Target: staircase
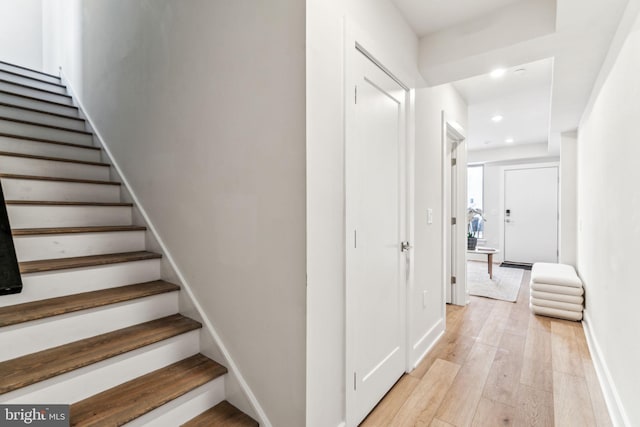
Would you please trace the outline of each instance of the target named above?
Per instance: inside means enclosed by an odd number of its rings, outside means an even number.
[[[121,184],[110,180],[112,173],[102,154],[59,77],[0,62],[0,175],[23,283],[23,292],[0,296],[0,404],[70,404],[71,426],[258,426],[255,421],[225,400],[225,380],[226,368],[200,353],[200,323],[180,314],[178,304],[179,286],[162,280],[160,272],[161,254],[145,251],[146,227],[132,224],[133,204],[121,202]]]

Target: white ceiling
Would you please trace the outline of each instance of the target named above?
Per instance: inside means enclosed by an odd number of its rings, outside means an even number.
[[[538,140],[545,131],[550,154],[558,154],[560,133],[576,129],[621,19],[628,0],[392,0],[420,37],[419,46],[419,69],[427,84],[436,85],[455,82],[486,74],[498,66],[512,69],[521,64],[532,64],[552,57],[552,79],[549,104],[544,105],[549,98],[549,88],[536,78],[519,82],[505,80],[501,86],[488,83],[486,76],[455,84],[469,101],[470,125],[467,131],[474,139],[504,141],[505,134],[520,131],[520,135],[510,135],[520,142]],[[481,117],[498,108],[502,110],[505,118],[499,132],[482,124]],[[509,128],[508,120],[521,125]],[[548,69],[542,72],[548,80]],[[549,117],[543,125],[543,116]],[[471,126],[480,128],[477,132]]]
[[[404,14],[408,22],[419,37],[429,34],[491,12],[496,9],[500,8],[519,1],[520,0],[392,0],[396,5]]]
[[[467,142],[469,150],[482,149],[493,149],[505,146],[538,143],[546,143],[548,138],[551,101],[553,59],[547,59],[509,68],[501,78],[493,78],[486,74],[455,82],[454,86],[468,103],[468,119]],[[504,117],[501,122],[495,123],[490,119],[498,113]],[[515,142],[507,143],[507,138],[512,138]]]

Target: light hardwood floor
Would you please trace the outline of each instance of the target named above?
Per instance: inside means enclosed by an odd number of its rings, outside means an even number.
[[[461,427],[472,426],[494,427],[501,426],[549,426],[566,427],[611,426],[611,424],[589,352],[581,324],[532,315],[528,309],[530,272],[525,271],[517,302],[513,303],[471,296],[471,303],[467,307],[447,306],[447,326],[445,334],[415,370],[403,376],[369,415],[361,425],[366,427],[379,426]]]

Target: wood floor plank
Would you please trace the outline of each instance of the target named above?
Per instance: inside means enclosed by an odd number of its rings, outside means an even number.
[[[477,341],[497,347],[501,339],[503,334],[511,311],[512,303],[508,303],[504,301],[496,301],[488,317],[484,322],[483,326],[478,335]]]
[[[514,425],[516,414],[516,408],[496,402],[486,398],[482,398],[480,401],[471,425],[474,427],[487,427],[510,426]]]
[[[225,374],[227,370],[222,366],[202,355],[198,354],[115,387],[71,405],[70,412],[70,426],[120,426],[166,403],[183,395],[196,388]]]
[[[464,365],[460,370],[436,414],[436,418],[455,425],[469,425],[473,419],[479,401],[480,401],[484,386],[496,353],[497,348],[476,341]]]
[[[438,419],[434,419],[429,426],[430,427],[456,427],[448,423]]]
[[[132,326],[27,355],[0,363],[0,394],[6,393],[110,358],[202,327],[201,324],[179,314],[174,315]]]
[[[460,365],[440,359],[438,358],[410,395],[392,420],[390,425],[399,427],[428,426],[431,422],[445,395],[449,389],[460,369]]]
[[[209,427],[214,426],[237,427],[257,427],[258,423],[253,419],[228,402],[227,401],[223,401],[181,426],[184,427]]]
[[[362,427],[370,427],[389,426],[391,421],[395,416],[406,400],[412,392],[417,386],[420,380],[409,375],[404,375],[385,396],[367,417],[360,425]]]
[[[517,413],[514,425],[520,427],[554,427],[553,401],[553,394],[550,392],[533,388],[520,384],[518,389],[517,398]]]
[[[553,370],[576,376],[584,377],[584,372],[582,366],[582,360],[579,347],[574,334],[573,327],[568,325],[566,322],[553,320],[551,323],[552,362]]]
[[[613,425],[610,417],[608,411],[596,372],[592,362],[589,360],[583,359],[583,369],[588,390],[596,421],[597,427],[610,427]]]
[[[517,393],[522,367],[523,353],[518,354],[502,348],[498,348],[483,391],[483,397],[491,400],[497,402],[512,406],[517,405]]]
[[[560,371],[554,370],[553,375],[554,417],[556,425],[570,427],[596,427],[595,417],[587,385],[584,377],[571,375]]]
[[[534,388],[551,392],[553,389],[553,374],[551,357],[551,333],[541,326],[545,322],[539,322],[533,318],[529,325],[526,341],[520,382]]]
[[[91,308],[99,307],[168,292],[173,292],[179,290],[179,286],[163,281],[158,280],[144,283],[130,285],[47,299],[24,303],[10,306],[0,307],[0,327],[8,326]]]

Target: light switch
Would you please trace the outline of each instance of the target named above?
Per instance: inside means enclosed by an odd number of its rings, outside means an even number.
[[[427,222],[428,224],[432,224],[433,222],[433,209],[429,208],[427,211]]]

